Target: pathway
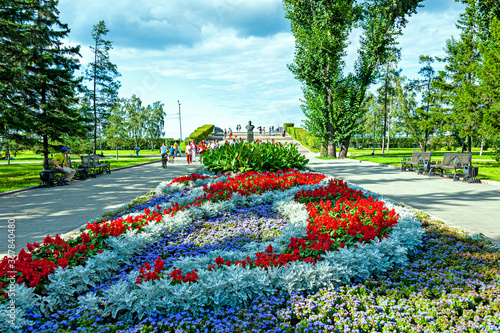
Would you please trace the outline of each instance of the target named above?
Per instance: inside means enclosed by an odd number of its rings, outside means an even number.
[[[197,162],[187,166],[185,158],[178,158],[173,165],[168,165],[166,171],[157,163],[119,170],[82,181],[75,181],[72,185],[49,188],[39,188],[8,195],[0,196],[0,256],[7,254],[8,236],[8,225],[9,219],[15,221],[15,238],[16,252],[20,251],[27,243],[40,242],[48,235],[53,236],[78,230],[90,220],[98,217],[104,213],[124,205],[155,188],[159,182],[175,178],[191,171],[201,165]]]

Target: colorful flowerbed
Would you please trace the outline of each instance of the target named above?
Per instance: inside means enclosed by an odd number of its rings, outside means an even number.
[[[500,258],[497,250],[468,239],[459,242],[428,224],[426,234],[413,213],[401,206],[331,177],[306,171],[287,171],[220,175],[196,174],[160,184],[147,207],[141,206],[101,223],[89,223],[87,229],[74,239],[47,238],[42,245],[31,245],[29,253],[22,253],[17,257],[16,322],[10,323],[8,302],[0,303],[0,331],[17,327],[27,332],[80,331],[94,332],[115,331],[143,332],[156,331],[194,332],[273,331],[277,332],[358,330],[363,331],[419,331],[461,328],[498,331]],[[4,284],[10,280],[3,261],[0,271]]]

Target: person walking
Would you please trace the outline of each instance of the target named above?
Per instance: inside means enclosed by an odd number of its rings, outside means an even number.
[[[192,161],[192,147],[189,143],[188,145],[187,143],[185,151],[187,160],[187,164],[190,164]]]
[[[197,146],[194,140],[191,142],[192,152],[192,162],[196,161]]]

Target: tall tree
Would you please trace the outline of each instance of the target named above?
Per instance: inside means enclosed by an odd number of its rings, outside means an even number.
[[[127,129],[127,123],[126,121],[127,117],[126,113],[127,111],[125,107],[126,102],[125,98],[117,102],[111,110],[110,114],[108,118],[108,125],[105,129],[106,136],[109,142],[115,146],[116,152],[116,157],[118,160],[118,147],[120,143],[123,143],[128,136]]]
[[[164,134],[164,120],[166,115],[163,109],[163,104],[159,101],[155,101],[152,106],[148,105],[144,110],[145,114],[145,130],[147,135],[150,140],[152,151],[154,148],[154,143],[153,139],[157,138],[161,138]]]
[[[465,13],[461,14],[457,26],[461,31],[459,40],[453,38],[447,41],[445,50],[447,53],[445,69],[449,79],[447,89],[450,92],[449,97],[449,104],[453,107],[453,112],[448,115],[448,122],[457,125],[460,135],[465,137],[469,154],[472,150],[472,138],[477,136],[482,122],[483,114],[483,106],[480,97],[480,90],[478,77],[481,64],[481,56],[479,51],[482,27],[483,25],[479,8],[479,0],[464,0],[466,7]]]
[[[309,113],[318,117],[319,127],[326,125],[326,140],[329,145],[328,156],[334,156],[333,143],[341,144],[340,158],[346,158],[351,136],[359,130],[359,120],[365,109],[364,105],[367,89],[373,83],[378,65],[383,62],[393,52],[397,37],[407,22],[406,17],[414,13],[422,0],[368,0],[364,1],[342,0],[284,0],[284,7],[296,40],[296,50],[294,64],[289,67],[297,78],[307,87],[307,91],[315,98],[323,96],[321,104],[314,103],[321,108]],[[343,60],[348,43],[349,34],[354,26],[362,27],[363,33],[354,72],[344,75],[345,64]],[[315,119],[309,121],[315,123]]]
[[[491,30],[491,37],[488,42],[481,46],[481,52],[483,55],[483,65],[479,74],[481,81],[481,89],[482,99],[485,103],[485,109],[482,127],[482,134],[492,138],[496,137],[500,139],[500,53],[500,20],[495,17],[492,21],[490,26]]]
[[[421,79],[414,80],[411,84],[416,93],[420,94],[421,104],[415,109],[413,123],[416,128],[413,132],[416,136],[423,152],[427,151],[426,150],[430,135],[434,133],[438,126],[445,111],[441,107],[441,103],[443,91],[437,87],[443,87],[443,82],[442,77],[437,74],[433,66],[435,59],[429,56],[421,55],[418,62],[424,66],[417,72],[421,75]]]
[[[61,40],[67,36],[70,30],[66,24],[61,23],[58,17],[57,0],[28,0],[26,1],[6,1],[6,7],[2,7],[2,14],[11,21],[1,23],[8,26],[2,37],[2,46],[6,46],[6,54],[2,53],[2,83],[7,79],[13,79],[8,85],[2,84],[2,107],[9,109],[1,115],[7,120],[6,125],[17,130],[17,134],[29,138],[34,134],[43,144],[43,156],[48,158],[49,140],[60,140],[67,134],[82,137],[85,133],[85,119],[74,105],[77,101],[76,94],[79,83],[74,77],[74,73],[79,67],[77,58],[79,54],[79,47],[64,47]],[[14,65],[13,70],[7,71],[4,66]],[[7,6],[7,14],[3,11]]]
[[[139,146],[139,140],[143,138],[145,133],[145,128],[144,124],[145,120],[145,109],[142,105],[142,101],[135,94],[129,99],[124,100],[124,107],[126,111],[127,125],[127,129],[129,133],[129,137],[133,138],[136,146]]]
[[[108,117],[110,112],[118,98],[118,91],[121,85],[117,78],[122,75],[117,71],[117,66],[110,61],[109,57],[109,53],[112,48],[112,42],[104,38],[109,31],[106,27],[105,22],[101,20],[100,22],[93,26],[91,36],[94,41],[94,45],[90,47],[94,55],[94,61],[90,63],[84,74],[85,80],[91,82],[91,88],[87,89],[87,94],[92,102],[93,106],[94,128],[94,155],[96,151],[97,141],[97,129],[98,123],[102,126],[106,126],[105,122]]]
[[[396,52],[394,55],[389,57],[385,63],[380,66],[379,72],[379,76],[382,82],[381,86],[377,90],[379,95],[378,102],[382,104],[383,127],[382,138],[382,153],[385,153],[385,146],[387,142],[387,151],[389,151],[389,145],[390,137],[389,133],[391,120],[391,112],[393,99],[396,92],[395,87],[395,82],[399,76],[399,72],[395,66],[399,57],[399,52]]]

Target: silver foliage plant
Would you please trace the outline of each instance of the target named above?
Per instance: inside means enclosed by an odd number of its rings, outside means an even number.
[[[25,325],[25,310],[36,303],[46,315],[65,306],[74,299],[74,295],[79,295],[80,310],[126,319],[137,315],[141,317],[151,312],[172,313],[183,311],[197,312],[204,307],[220,308],[224,306],[246,306],[255,296],[282,294],[300,290],[311,291],[347,283],[354,277],[365,277],[385,272],[393,267],[403,265],[408,261],[407,255],[413,252],[422,242],[423,228],[411,211],[379,195],[350,184],[351,188],[363,191],[365,195],[384,201],[387,208],[396,210],[400,217],[397,224],[387,238],[362,245],[355,249],[342,249],[326,253],[324,260],[314,265],[301,262],[293,262],[284,267],[276,267],[265,270],[261,268],[250,269],[235,265],[209,272],[206,267],[219,255],[232,261],[240,260],[248,256],[254,258],[256,252],[262,252],[270,243],[278,254],[288,246],[291,237],[302,237],[306,235],[308,213],[304,205],[294,201],[294,194],[301,190],[312,190],[324,185],[334,177],[329,176],[319,184],[296,187],[283,191],[272,191],[257,195],[245,196],[234,194],[230,200],[217,203],[207,202],[200,206],[177,212],[174,216],[164,216],[162,223],[148,225],[140,232],[130,231],[123,235],[108,239],[109,248],[86,261],[86,265],[69,268],[59,268],[49,276],[48,295],[44,297],[34,296],[17,305],[17,325]],[[144,282],[138,286],[134,284],[138,271],[129,272],[128,281],[121,281],[110,288],[100,297],[86,291],[94,286],[105,281],[118,271],[119,267],[148,244],[159,241],[164,233],[179,232],[198,219],[215,217],[222,212],[233,211],[237,205],[249,207],[272,202],[274,211],[289,220],[289,225],[272,242],[251,242],[245,246],[246,252],[215,250],[202,257],[182,257],[175,264],[175,268],[182,268],[185,272],[198,269],[198,282],[170,285],[171,280],[167,275],[155,282]],[[194,202],[203,192],[203,185],[227,180],[226,175],[216,178],[201,179],[188,185],[193,191],[186,197],[176,196],[161,208],[167,208],[175,202],[182,206]],[[167,187],[168,182],[163,182],[154,190],[159,194],[173,193],[185,189],[186,185],[175,183]],[[8,310],[5,305],[0,305],[0,331],[5,327]],[[17,295],[32,295],[32,289],[20,284]]]

